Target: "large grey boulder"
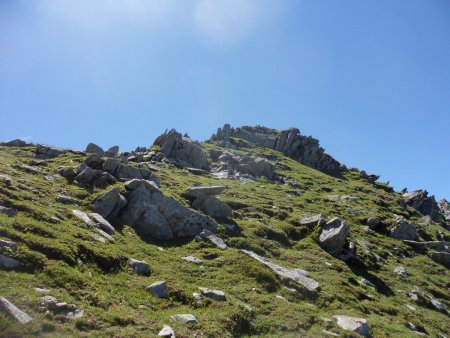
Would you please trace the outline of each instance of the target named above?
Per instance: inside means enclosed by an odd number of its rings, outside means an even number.
[[[344,247],[346,243],[346,239],[349,231],[349,227],[347,223],[342,220],[338,218],[333,218],[324,225],[319,235],[319,245],[325,250],[334,256],[339,256],[343,251]]]
[[[94,154],[89,155],[84,162],[87,166],[93,169],[102,169],[103,164],[105,161],[102,157],[102,156],[97,153],[92,153]]]
[[[366,320],[362,318],[359,318],[341,315],[336,315],[332,317],[335,319],[338,326],[345,330],[351,331],[365,337],[370,337],[370,333],[368,325]]]
[[[261,256],[251,251],[247,250],[239,250],[268,267],[278,275],[288,280],[288,281],[292,281],[303,290],[308,292],[315,293],[319,290],[319,283],[313,279],[306,276],[307,272],[303,270],[297,269],[289,269],[281,266],[274,263],[268,259]]]
[[[390,237],[400,240],[415,240],[417,236],[416,229],[415,225],[414,225],[410,223],[404,218],[400,216],[397,216],[394,221],[394,225],[390,230]]]
[[[275,130],[259,126],[254,127],[246,126],[239,128],[232,128],[227,123],[223,128],[219,128],[216,134],[212,135],[211,140],[229,142],[231,138],[239,138],[255,144],[262,147],[273,149],[279,151],[288,156],[301,163],[331,175],[338,176],[341,172],[341,164],[329,155],[325,153],[324,149],[320,147],[318,140],[301,135],[298,129],[294,128],[287,129],[280,132]]]
[[[89,143],[86,148],[86,153],[93,153],[98,154],[102,156],[104,155],[104,150],[99,146],[93,143]]]
[[[36,147],[36,152],[35,150],[36,155],[38,158],[47,159],[56,157],[65,153],[65,151],[61,149],[49,146],[38,144]]]
[[[436,262],[441,264],[448,268],[450,268],[450,252],[445,252],[433,251],[431,254],[431,258]]]
[[[166,157],[174,160],[181,165],[185,167],[191,167],[205,170],[209,170],[210,166],[206,156],[203,151],[199,143],[188,137],[183,136],[175,130],[173,129],[161,135],[155,140],[154,145],[159,146],[162,154]]]
[[[115,217],[114,212],[113,212],[118,205],[123,205],[120,207],[124,207],[123,202],[121,202],[121,197],[124,198],[124,197],[120,195],[120,188],[115,187],[102,195],[94,201],[92,208],[94,212],[99,214],[105,218]],[[126,199],[125,202],[126,205]]]
[[[103,164],[102,170],[109,173],[114,176],[116,171],[120,164],[120,162],[116,159],[111,158],[107,158]]]
[[[26,324],[31,321],[33,320],[33,318],[18,308],[6,298],[0,296],[0,310],[2,311],[21,324]]]
[[[268,160],[264,158],[259,157],[255,158],[251,157],[245,157],[241,160],[241,164],[238,167],[238,171],[244,174],[248,174],[255,177],[265,177],[270,180],[274,179],[275,170],[275,166]]]
[[[114,157],[118,155],[119,153],[119,146],[114,146],[110,147],[105,153],[105,156],[108,157]]]
[[[7,270],[10,270],[19,268],[22,264],[19,260],[0,254],[0,268]]]
[[[425,190],[415,190],[417,191],[403,193],[403,195],[406,199],[406,204],[412,207],[418,211],[423,215],[430,216],[432,220],[439,223],[442,219],[440,212],[439,206],[434,197],[435,196],[428,196],[428,192]]]
[[[140,234],[162,240],[168,240],[174,238],[195,236],[204,229],[216,230],[218,224],[210,218],[184,206],[172,198],[164,195],[155,183],[151,181],[134,179],[124,184],[127,190],[125,194],[128,201],[127,207],[123,209],[120,216],[123,223],[134,227]]]

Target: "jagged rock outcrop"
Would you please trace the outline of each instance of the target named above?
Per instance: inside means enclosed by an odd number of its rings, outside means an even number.
[[[341,164],[329,155],[325,153],[324,149],[319,146],[319,141],[311,137],[302,136],[297,128],[292,128],[279,132],[275,130],[259,126],[253,127],[246,126],[239,128],[231,128],[229,124],[225,124],[223,128],[219,128],[216,134],[211,137],[211,141],[222,141],[226,144],[231,137],[243,139],[262,147],[274,149],[281,152],[287,156],[293,158],[301,163],[328,174],[336,176],[341,173]]]
[[[444,199],[440,200],[438,205],[444,219],[447,223],[450,223],[450,202]]]
[[[425,216],[430,216],[432,220],[439,223],[442,219],[439,206],[436,201],[434,196],[428,196],[428,192],[425,190],[415,190],[417,191],[403,193],[403,195],[406,199],[406,203],[418,211]]]
[[[210,166],[206,156],[203,152],[199,143],[191,138],[183,136],[174,129],[161,135],[154,141],[154,146],[159,146],[162,154],[167,158],[172,159],[178,164],[184,167],[191,167],[205,170],[209,170]]]
[[[16,139],[6,142],[2,142],[1,141],[0,146],[17,147],[21,147],[30,145],[32,145],[27,143],[27,142],[20,139]]]

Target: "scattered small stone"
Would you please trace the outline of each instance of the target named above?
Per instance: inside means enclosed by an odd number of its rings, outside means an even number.
[[[18,308],[8,300],[5,298],[0,296],[0,310],[7,313],[7,314],[21,324],[25,324],[33,320],[33,318]]]
[[[280,295],[276,295],[276,298],[284,301],[289,302],[286,298]]]
[[[417,326],[416,326],[412,323],[411,322],[407,322],[406,325],[406,327],[417,334],[421,336],[427,337],[428,335],[424,332],[420,331]]]
[[[407,304],[406,306],[409,310],[414,311],[416,311],[416,307],[415,307],[411,305]]]
[[[195,301],[199,304],[201,304],[203,300],[202,296],[201,295],[201,294],[194,292],[192,295]]]
[[[188,262],[190,262],[196,264],[201,264],[202,262],[203,261],[193,256],[185,256],[187,257],[182,257],[182,259]]]
[[[146,288],[156,297],[159,298],[167,298],[168,296],[168,292],[167,285],[165,281],[157,281]]]
[[[403,266],[399,266],[394,269],[394,273],[395,273],[400,276],[403,277],[408,277],[408,274],[406,270]]]
[[[39,288],[37,287],[33,289],[36,291],[34,292],[41,293],[46,293],[50,292],[50,289],[43,288]]]
[[[191,314],[178,314],[171,316],[171,319],[175,321],[177,321],[183,323],[195,324],[197,323],[197,319]]]
[[[164,248],[158,246],[157,249],[160,251],[164,251]]]
[[[84,316],[84,312],[83,310],[75,309],[72,311],[67,313],[66,318],[71,319],[75,319],[80,318]]]
[[[220,238],[210,231],[206,229],[205,229],[198,235],[205,240],[207,239],[217,246],[218,248],[223,249],[227,249],[227,246],[225,242]]]
[[[162,329],[158,334],[158,336],[168,338],[175,338],[175,333],[173,329],[169,326],[168,325],[164,325]]]
[[[151,270],[149,265],[145,261],[141,261],[131,258],[129,258],[128,262],[129,264],[132,268],[135,273],[139,275],[149,275],[151,274]]]
[[[202,295],[203,295],[209,298],[219,301],[225,301],[226,299],[224,292],[219,290],[212,290],[208,288],[198,288],[202,291]]]
[[[56,201],[61,203],[64,204],[74,204],[79,205],[80,203],[81,202],[77,199],[64,195],[59,195],[56,197]]]
[[[361,278],[358,283],[362,285],[370,287],[374,289],[376,289],[375,285],[371,282],[364,278]]]
[[[15,249],[17,245],[15,242],[7,240],[0,239],[0,248],[4,247],[6,248]]]
[[[332,317],[337,321],[337,325],[342,328],[342,329],[351,331],[359,334],[365,337],[370,337],[369,328],[365,319],[346,316],[340,315],[336,315]]]
[[[96,233],[91,233],[90,236],[99,242],[104,243],[106,243],[106,239],[100,235]]]
[[[310,227],[318,225],[321,226],[324,224],[325,224],[325,215],[323,214],[318,214],[316,215],[303,217],[299,222],[299,225],[307,226]]]
[[[13,181],[12,180],[8,175],[4,174],[0,174],[0,182],[3,182],[4,183],[6,187],[11,187],[13,185]]]
[[[323,329],[322,332],[323,333],[327,335],[338,337],[340,336],[336,333]]]

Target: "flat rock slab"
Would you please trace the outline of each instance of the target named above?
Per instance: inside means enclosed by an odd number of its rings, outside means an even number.
[[[104,217],[97,213],[90,213],[89,215],[94,222],[95,222],[97,227],[98,227],[102,230],[110,235],[114,234],[116,232],[114,228]]]
[[[205,240],[207,239],[217,246],[218,248],[223,249],[227,249],[227,244],[220,238],[210,231],[206,229],[205,229],[198,235]]]
[[[369,327],[368,327],[366,319],[340,315],[336,315],[332,317],[336,320],[338,326],[345,330],[351,331],[356,333],[365,337],[370,337]]]
[[[0,297],[0,310],[1,310],[5,312],[14,319],[21,324],[25,324],[33,320],[33,318],[18,308],[8,300],[4,297]]]
[[[191,314],[178,314],[171,316],[171,319],[178,322],[185,323],[196,324],[197,322],[197,321],[196,317]]]
[[[96,228],[95,224],[90,218],[87,214],[79,210],[72,210],[72,214],[82,221],[88,226],[92,228]]]
[[[185,256],[187,257],[182,257],[182,260],[196,264],[201,264],[202,262],[203,261],[193,256]]]
[[[321,214],[311,216],[303,217],[299,222],[300,225],[310,226],[323,225],[325,222],[325,215]]]
[[[265,258],[251,251],[245,250],[239,250],[260,262],[271,269],[273,271],[280,276],[288,279],[289,280],[293,281],[301,286],[305,289],[310,292],[314,292],[318,291],[319,287],[319,283],[313,279],[306,277],[302,270],[296,269],[291,269],[285,268],[276,264]]]
[[[227,187],[223,185],[219,186],[206,186],[192,187],[188,189],[188,194],[189,196],[198,198],[199,197],[210,196],[217,195],[223,192]]]

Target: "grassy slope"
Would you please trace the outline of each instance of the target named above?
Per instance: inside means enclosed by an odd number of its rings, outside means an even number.
[[[401,214],[418,223],[422,218],[411,209],[403,209],[398,205],[399,193],[389,193],[385,186],[368,184],[355,173],[348,173],[340,179],[330,177],[267,149],[251,149],[255,153],[276,157],[278,173],[298,181],[299,188],[265,182],[246,182],[195,176],[184,170],[169,166],[158,174],[163,192],[186,204],[183,194],[191,185],[227,184],[229,188],[220,197],[233,206],[235,219],[240,229],[240,234],[230,234],[221,226],[218,233],[231,247],[227,250],[220,250],[207,243],[198,243],[190,239],[177,242],[145,242],[128,225],[115,235],[116,242],[105,244],[94,241],[90,236],[91,231],[69,215],[72,209],[77,208],[88,212],[95,197],[111,187],[89,191],[63,180],[45,181],[43,173],[28,173],[23,167],[32,159],[34,147],[14,148],[0,147],[0,173],[7,174],[14,180],[13,188],[7,188],[0,180],[0,199],[20,211],[16,217],[10,218],[0,215],[0,238],[10,238],[19,244],[15,255],[27,263],[22,272],[0,271],[0,293],[36,319],[25,326],[19,326],[6,318],[0,316],[0,336],[101,337],[154,336],[165,323],[171,325],[179,337],[196,335],[201,336],[321,336],[323,327],[351,336],[321,319],[336,314],[356,315],[366,318],[375,337],[405,337],[413,335],[404,325],[408,321],[425,328],[431,336],[450,331],[449,318],[443,314],[417,305],[395,290],[410,290],[417,285],[450,306],[450,272],[426,256],[415,252],[402,243],[378,233],[368,233],[362,229],[363,220],[374,215],[390,221],[393,213]],[[350,239],[356,243],[365,265],[349,265],[330,256],[316,244],[318,229],[309,229],[295,225],[301,216],[318,213],[342,217],[351,227]],[[248,248],[286,267],[306,269],[321,285],[319,296],[313,299],[284,290],[278,277],[267,268],[235,249]],[[76,304],[86,312],[85,317],[74,321],[68,321],[40,310],[39,297],[33,287],[51,288],[50,294],[63,301]],[[60,165],[76,165],[86,158],[82,153],[69,152],[63,156],[47,161],[48,166],[36,166],[39,170],[54,174]],[[205,301],[201,306],[194,303],[191,296],[200,286],[223,290],[228,298],[226,302]],[[150,277],[135,276],[126,265],[127,257],[147,260],[153,271]],[[162,301],[153,297],[144,288],[157,280],[167,280],[171,298]],[[170,316],[177,313],[193,313],[199,321],[195,326],[171,322]],[[80,199],[81,205],[63,205],[54,200],[61,193]],[[356,202],[328,201],[328,195],[348,195],[360,198]],[[399,265],[405,266],[410,275],[407,279],[398,278],[392,271]],[[362,276],[377,285],[378,292],[356,283]],[[184,262],[180,257],[193,255],[203,260],[202,266]],[[434,224],[424,229],[432,240],[439,226]],[[417,306],[416,313],[406,308],[406,304]],[[407,253],[408,259],[399,259],[399,251]],[[218,145],[204,143],[205,151]],[[276,294],[284,296],[289,302],[276,298]],[[376,260],[374,254],[379,255],[385,262]],[[55,215],[61,222],[52,220]],[[251,306],[250,312],[243,304]]]

